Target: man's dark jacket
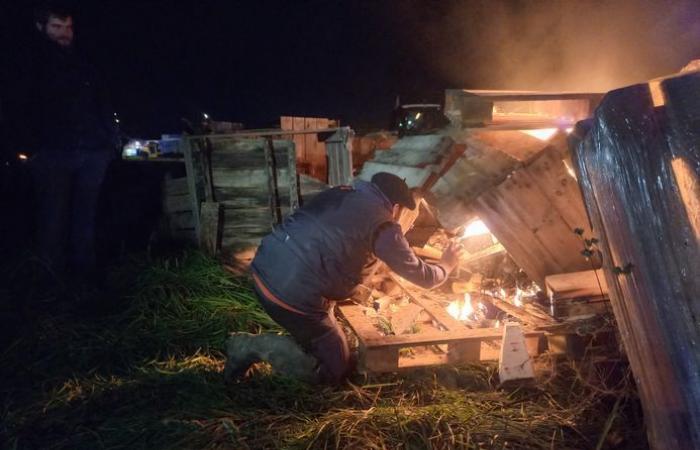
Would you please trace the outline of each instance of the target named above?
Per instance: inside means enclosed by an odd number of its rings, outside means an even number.
[[[15,74],[15,89],[10,94],[10,112],[11,130],[16,140],[13,144],[17,151],[28,151],[32,153],[60,153],[80,151],[97,151],[110,152],[117,144],[117,133],[112,109],[95,69],[73,49],[66,49],[42,36],[38,36],[31,44]]]
[[[252,264],[252,270],[272,292],[286,303],[304,312],[315,312],[325,310],[324,298],[332,300],[347,298],[355,287],[361,282],[366,268],[376,259],[373,252],[373,241],[379,228],[384,224],[392,222],[392,206],[374,184],[360,181],[357,189],[348,187],[337,187],[318,194],[313,200],[290,216],[281,226],[264,238]]]

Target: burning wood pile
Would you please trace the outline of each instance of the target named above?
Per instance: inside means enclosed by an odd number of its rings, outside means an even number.
[[[559,353],[581,353],[580,334],[606,329],[607,291],[596,271],[600,264],[567,149],[566,134],[574,121],[588,115],[598,96],[586,94],[478,93],[463,91],[448,92],[447,111],[455,126],[437,134],[403,137],[390,150],[379,152],[363,166],[360,179],[370,179],[375,172],[389,171],[405,178],[408,185],[419,189],[423,196],[415,213],[406,211],[399,222],[416,253],[428,260],[438,260],[450,240],[459,240],[467,251],[459,267],[443,286],[427,293],[390,272],[386,267],[378,267],[355,298],[358,305],[345,305],[340,308],[359,338],[366,370],[383,371],[422,365],[498,359],[504,323],[514,321],[524,329],[528,353],[533,356],[547,350]]]
[[[503,326],[508,322],[517,322],[527,334],[526,344],[528,353],[533,357],[548,350],[554,353],[567,353],[567,338],[580,332],[584,329],[602,332],[608,323],[595,314],[580,315],[573,317],[553,317],[549,297],[513,260],[496,238],[481,221],[476,220],[465,226],[459,236],[451,236],[442,229],[437,230],[423,247],[414,247],[415,252],[429,261],[437,261],[450,240],[458,239],[467,250],[459,266],[442,286],[431,291],[425,291],[393,273],[384,265],[380,265],[361,287],[353,300],[358,304],[341,306],[341,310],[358,335],[366,354],[375,346],[386,347],[379,368],[371,357],[364,361],[367,370],[391,370],[387,361],[396,359],[394,369],[433,364],[494,360],[499,358]]]

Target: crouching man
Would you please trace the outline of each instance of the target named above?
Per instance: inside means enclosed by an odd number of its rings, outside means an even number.
[[[416,203],[407,185],[401,178],[389,173],[376,173],[369,182],[356,181],[353,186],[341,186],[324,191],[289,217],[284,223],[263,239],[251,266],[256,293],[262,306],[271,318],[287,330],[291,336],[235,334],[227,341],[228,360],[225,371],[226,380],[230,380],[244,374],[252,363],[264,360],[270,363],[275,371],[313,382],[336,384],[344,380],[354,366],[345,334],[337,322],[334,313],[335,301],[348,298],[378,258],[400,276],[426,289],[441,285],[458,263],[461,250],[457,245],[449,245],[438,264],[428,264],[415,255],[405,238],[397,221],[401,207],[415,209]]]

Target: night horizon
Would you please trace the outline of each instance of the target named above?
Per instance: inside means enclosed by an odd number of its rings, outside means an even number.
[[[520,1],[498,2],[393,2],[389,1],[329,2],[320,1],[206,2],[91,2],[75,0],[67,2],[75,12],[76,48],[90,59],[103,77],[126,135],[151,138],[182,131],[180,118],[197,119],[204,111],[216,120],[242,122],[247,128],[276,127],[281,115],[328,117],[362,130],[388,128],[397,94],[404,101],[441,103],[446,88],[595,91],[675,72],[700,51],[698,19],[700,12],[688,2],[677,3],[660,25],[647,34],[627,22],[649,20],[662,10],[662,2],[627,5],[631,19],[624,14],[595,14],[592,9],[620,10],[620,2],[584,2],[579,8],[563,2],[551,2],[546,8]],[[7,54],[25,51],[33,31],[32,7],[37,1],[19,5],[4,5],[9,19],[3,44]],[[619,36],[623,43],[606,47],[611,56],[596,59],[601,49],[570,40],[568,29],[573,37],[600,29],[600,35]],[[594,85],[579,67],[589,59],[607,79]],[[625,40],[655,40],[654,45],[636,55],[631,55]],[[684,30],[671,48],[670,36],[680,29]],[[556,75],[549,81],[543,74],[545,70]],[[534,27],[522,28],[534,20]],[[10,64],[5,75],[12,76]]]

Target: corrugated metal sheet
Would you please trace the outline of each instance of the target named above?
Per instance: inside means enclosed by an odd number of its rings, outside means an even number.
[[[390,151],[379,153],[363,167],[360,178],[368,179],[378,171],[386,171],[405,177],[410,187],[422,187],[430,205],[436,209],[438,219],[443,227],[451,230],[460,227],[476,215],[482,219],[522,269],[534,280],[542,286],[547,275],[591,269],[591,265],[580,252],[585,248],[579,236],[573,232],[575,228],[589,229],[587,216],[576,180],[569,173],[563,160],[568,156],[565,135],[560,133],[547,144],[518,131],[488,131],[480,129],[454,131],[449,139],[441,135],[402,138]],[[453,144],[445,146],[446,138]]]

